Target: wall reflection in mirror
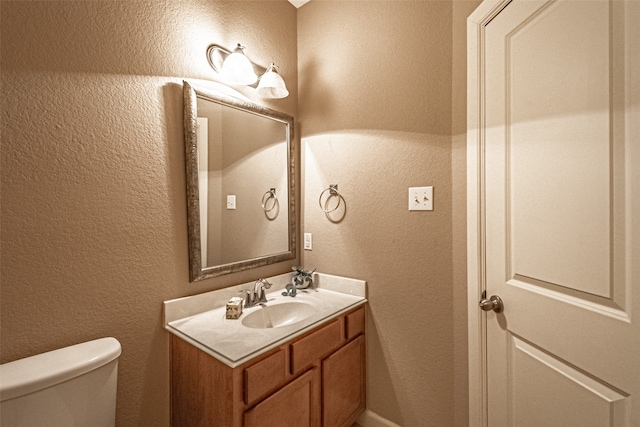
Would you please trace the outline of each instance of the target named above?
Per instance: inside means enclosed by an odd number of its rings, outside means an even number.
[[[187,172],[190,280],[194,281],[295,258],[294,162],[293,117],[223,94],[195,87],[184,81],[185,133]]]

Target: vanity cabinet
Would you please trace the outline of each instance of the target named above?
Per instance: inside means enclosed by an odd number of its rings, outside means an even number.
[[[365,409],[365,307],[359,307],[242,365],[232,368],[173,334],[171,348],[171,401],[173,426],[264,427],[268,426],[289,427],[350,427]]]

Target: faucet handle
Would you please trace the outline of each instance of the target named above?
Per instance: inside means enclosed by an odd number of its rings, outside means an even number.
[[[240,294],[243,294],[243,304],[244,308],[248,308],[252,306],[253,300],[252,302],[253,291],[248,289],[244,289],[239,291]]]
[[[269,289],[272,285],[267,279],[259,278],[256,283],[256,287],[258,287],[258,286],[265,289]]]

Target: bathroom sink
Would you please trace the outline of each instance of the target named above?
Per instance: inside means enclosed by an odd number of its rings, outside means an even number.
[[[255,283],[246,283],[189,297],[178,298],[164,303],[165,328],[177,336],[198,343],[201,349],[214,358],[232,368],[237,367],[287,341],[300,336],[313,329],[357,307],[366,303],[366,282],[360,280],[344,278],[317,273],[317,287],[313,289],[299,289],[295,297],[283,295],[287,284],[291,284],[291,273],[286,273],[268,280],[273,286],[265,296],[267,300],[265,306],[243,307],[243,314],[237,319],[226,319],[226,303],[239,292],[252,287]]]
[[[259,309],[245,315],[242,320],[242,324],[249,328],[277,328],[291,325],[305,320],[317,313],[318,309],[315,305],[304,301],[297,300],[272,304],[272,303],[262,304]]]

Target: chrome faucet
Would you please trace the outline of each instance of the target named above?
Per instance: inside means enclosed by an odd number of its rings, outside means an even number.
[[[268,280],[260,278],[255,282],[253,290],[243,290],[244,296],[244,308],[252,307],[261,303],[266,303],[267,301],[265,289],[269,289],[272,285]]]

